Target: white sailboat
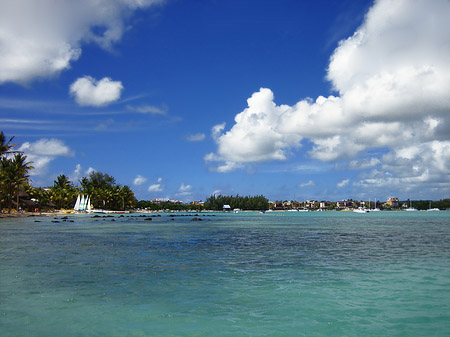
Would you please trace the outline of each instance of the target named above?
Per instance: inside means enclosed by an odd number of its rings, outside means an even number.
[[[431,200],[429,203],[429,209],[427,209],[427,212],[434,211],[440,211],[440,209],[438,208],[431,208]]]
[[[74,211],[78,212],[82,211],[86,211],[91,212],[91,203],[90,198],[89,196],[79,195],[78,194],[76,202],[74,206]]]
[[[416,208],[412,207],[412,202],[410,198],[410,206],[404,210],[407,211],[418,211]]]
[[[80,211],[84,211],[86,207],[86,200],[84,195],[82,195],[80,205]]]
[[[91,200],[89,196],[87,200],[86,210],[89,214],[91,211]]]
[[[80,201],[81,203],[80,195],[78,195],[76,202],[74,206],[74,211],[79,211],[80,207]]]
[[[374,209],[369,210],[372,212],[376,211],[374,212],[379,211],[381,210],[377,207],[377,199],[375,199],[375,202]]]
[[[354,211],[352,212],[357,213],[368,213],[369,211],[367,209],[360,207],[352,210]]]

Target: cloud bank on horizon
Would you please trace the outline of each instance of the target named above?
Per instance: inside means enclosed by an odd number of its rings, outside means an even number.
[[[362,161],[353,160],[348,164],[349,168],[372,168],[371,177],[360,181],[360,185],[381,187],[402,184],[426,184],[437,189],[450,187],[450,24],[450,2],[446,0],[427,1],[379,0],[370,8],[363,23],[351,37],[340,42],[330,59],[326,77],[337,94],[326,97],[320,95],[316,100],[304,99],[292,106],[275,104],[273,92],[267,88],[262,88],[247,100],[248,107],[235,116],[235,123],[226,133],[224,124],[213,126],[212,135],[217,145],[217,153],[209,153],[203,159],[218,172],[228,172],[252,163],[287,159],[292,151],[301,147],[308,141],[313,144],[308,156],[324,162],[337,161],[348,161],[370,149],[376,148],[384,150],[385,154],[380,157]]]
[[[127,28],[124,21],[133,11],[154,5],[163,3],[165,0],[79,0],[75,1],[67,0],[43,0],[35,1],[18,0],[0,2],[0,66],[0,83],[11,82],[26,84],[38,78],[47,78],[57,75],[62,71],[70,67],[71,62],[78,60],[82,52],[81,43],[95,43],[105,49],[112,49],[113,44],[120,40]]]

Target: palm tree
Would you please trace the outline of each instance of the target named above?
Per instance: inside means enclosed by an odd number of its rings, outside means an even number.
[[[12,197],[14,193],[14,181],[15,177],[14,168],[11,160],[5,157],[1,157],[0,162],[0,185],[1,191],[5,198],[8,203],[8,212],[11,213],[12,203]]]
[[[31,166],[32,162],[26,162],[27,157],[21,153],[16,154],[12,160],[12,164],[14,172],[14,183],[16,191],[16,195],[17,209],[19,209],[19,194],[21,185],[28,182],[29,178],[28,171],[35,168]]]
[[[136,201],[136,199],[133,192],[129,187],[130,186],[124,185],[126,186],[121,187],[119,194],[122,208],[124,210],[128,207],[132,206]]]
[[[77,191],[67,176],[63,174],[58,176],[53,185],[52,190],[53,197],[55,201],[59,201],[59,208],[67,207],[69,204],[73,204]]]
[[[10,150],[19,144],[11,144],[11,140],[12,141],[14,137],[12,137],[7,141],[5,143],[5,136],[2,130],[0,133],[0,157],[6,154],[17,152],[18,151],[12,151]]]

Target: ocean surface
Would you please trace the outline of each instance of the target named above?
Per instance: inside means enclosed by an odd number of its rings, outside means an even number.
[[[343,212],[285,212],[224,214],[220,213],[199,213],[200,221],[192,221],[193,213],[187,216],[163,214],[150,220],[137,214],[94,219],[89,215],[69,215],[67,220],[52,217],[0,218],[0,336],[277,336],[450,336],[450,211],[436,212],[381,212],[362,214]]]

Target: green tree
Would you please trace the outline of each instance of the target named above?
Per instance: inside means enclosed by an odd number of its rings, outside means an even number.
[[[51,189],[52,198],[57,204],[59,208],[70,208],[74,204],[76,197],[77,193],[77,189],[73,185],[72,183],[66,175],[63,174],[58,176],[56,180],[55,180]]]
[[[8,202],[8,213],[11,213],[13,198],[14,194],[16,194],[16,206],[18,210],[20,203],[20,190],[22,185],[28,182],[29,178],[28,171],[33,169],[32,162],[26,162],[27,157],[21,153],[16,153],[11,160],[5,156],[2,157],[0,161],[1,189],[3,193],[6,197]]]
[[[80,181],[81,189],[82,193],[89,195],[91,198],[91,202],[94,208],[102,208],[116,210],[123,210],[134,206],[136,202],[134,194],[128,186],[121,186],[120,184],[116,184],[114,177],[104,173],[98,172],[93,172],[87,177],[83,177]]]
[[[15,173],[14,168],[12,164],[12,160],[5,157],[1,157],[0,160],[0,183],[2,198],[2,202],[7,202],[8,208],[8,213],[11,213],[12,205],[12,200],[15,189]]]
[[[14,168],[15,176],[16,200],[17,209],[19,208],[20,202],[19,204],[20,192],[21,186],[29,181],[29,176],[28,172],[33,169],[32,162],[26,162],[27,156],[20,153],[14,155],[12,162]]]
[[[16,151],[11,150],[15,147],[19,144],[11,144],[12,141],[14,137],[11,137],[7,142],[3,131],[1,131],[0,134],[0,157],[1,157],[6,154],[10,154],[18,151]]]

